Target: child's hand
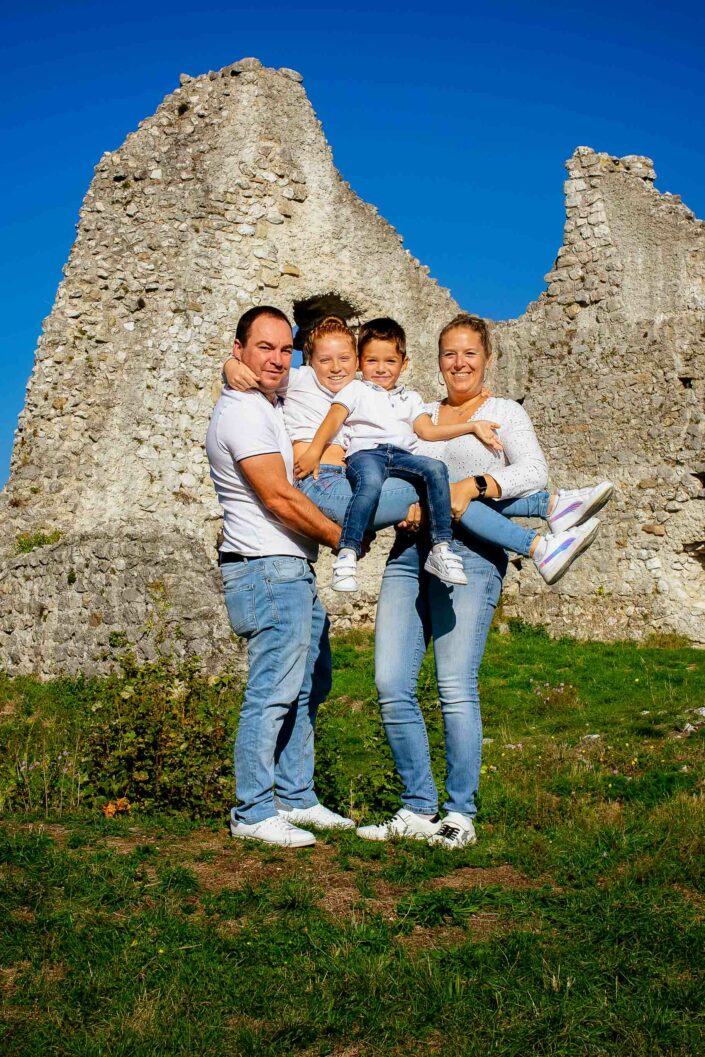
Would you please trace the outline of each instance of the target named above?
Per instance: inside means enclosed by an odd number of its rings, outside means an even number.
[[[320,468],[320,458],[315,455],[309,447],[298,457],[294,464],[294,471],[296,479],[300,480],[313,473],[314,479],[318,479]]]
[[[226,361],[223,368],[223,372],[227,385],[232,389],[243,392],[249,389],[256,388],[259,381],[258,377],[244,364],[233,356]]]
[[[501,423],[480,420],[472,423],[474,435],[491,450],[496,451],[503,451],[503,445],[497,436],[496,431],[501,427]]]

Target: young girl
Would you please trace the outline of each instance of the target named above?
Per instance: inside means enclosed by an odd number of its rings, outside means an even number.
[[[345,453],[351,441],[346,426],[334,430],[330,419],[312,454],[307,451],[337,396],[355,377],[357,359],[354,335],[339,317],[327,317],[308,334],[305,351],[310,364],[291,370],[286,390],[282,392],[286,425],[292,439],[301,488],[329,518],[344,526],[353,491],[346,474]],[[613,487],[606,482],[593,489],[563,492],[557,497],[542,493],[501,503],[471,501],[458,521],[472,535],[532,558],[547,583],[557,582],[577,556],[594,540],[598,525],[597,519],[585,520],[608,499]],[[386,403],[375,402],[383,411],[379,425],[357,421],[366,414],[355,402],[354,432],[368,439],[360,454],[375,449],[385,431],[413,445],[412,421],[419,426],[415,435],[439,440],[426,430],[434,428],[419,396],[397,383],[407,360],[404,330],[393,319],[372,320],[361,328],[358,346],[365,387]],[[362,527],[368,531],[388,527],[404,520],[410,506],[419,500],[418,490],[407,480],[388,478],[384,466],[383,481],[372,520]],[[499,453],[502,447],[493,424],[475,420],[448,427],[454,437],[473,432],[486,446]],[[242,390],[257,384],[257,378],[233,357],[223,366],[227,383]],[[538,506],[549,511],[544,516],[554,534],[547,537],[514,524],[509,517],[537,516]],[[352,559],[347,554],[334,577],[335,590],[356,590],[354,547]],[[336,419],[361,391],[357,387],[342,396],[348,403],[336,405]],[[563,515],[560,533],[554,515]]]

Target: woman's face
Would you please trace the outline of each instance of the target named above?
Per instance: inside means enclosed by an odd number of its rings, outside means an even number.
[[[315,340],[310,359],[310,365],[313,369],[320,384],[330,391],[336,393],[356,377],[357,357],[349,338],[342,334],[331,334]]]
[[[467,327],[458,326],[446,333],[441,340],[439,355],[439,364],[449,395],[470,399],[482,390],[485,372],[489,361],[479,333]]]

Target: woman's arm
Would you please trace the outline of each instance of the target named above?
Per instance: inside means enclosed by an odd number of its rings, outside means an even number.
[[[476,421],[467,421],[449,425],[434,424],[431,417],[427,412],[416,418],[413,425],[414,432],[421,439],[427,441],[448,441],[464,435],[475,435],[483,443],[492,450],[500,451],[504,447],[496,434],[496,430],[501,427],[501,423],[480,420]]]
[[[321,458],[324,451],[346,420],[350,413],[349,409],[343,404],[333,403],[318,429],[311,443],[305,451],[301,453],[295,463],[294,469],[296,478],[300,479],[312,473],[317,479]]]
[[[520,404],[509,403],[510,411],[503,425],[502,434],[507,465],[492,471],[501,490],[502,497],[507,499],[525,496],[545,488],[548,481],[548,466],[529,416]]]

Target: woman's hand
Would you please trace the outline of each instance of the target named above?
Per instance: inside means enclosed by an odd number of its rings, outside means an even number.
[[[399,523],[398,527],[409,532],[418,532],[424,519],[424,511],[419,503],[413,503],[410,507],[405,519]]]
[[[243,392],[258,386],[259,379],[252,370],[232,355],[225,363],[223,367],[223,372],[227,385],[232,389]]]
[[[314,479],[318,479],[320,468],[320,456],[317,456],[310,446],[299,455],[294,464],[294,473],[297,480],[301,480],[311,474],[313,474]]]
[[[458,520],[465,512],[471,501],[477,497],[478,493],[477,486],[473,478],[467,478],[457,482],[450,482],[451,510],[453,519]]]
[[[501,427],[501,423],[480,420],[473,423],[473,432],[476,437],[492,451],[503,451],[503,445],[497,436],[496,431]]]

